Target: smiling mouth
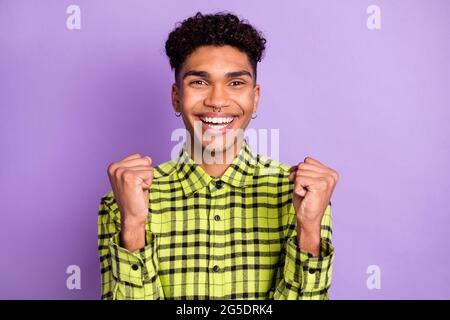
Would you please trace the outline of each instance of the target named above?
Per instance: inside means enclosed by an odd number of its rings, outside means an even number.
[[[225,129],[223,128],[229,127],[236,117],[235,116],[217,117],[200,116],[199,118],[202,122],[202,123],[215,130]]]

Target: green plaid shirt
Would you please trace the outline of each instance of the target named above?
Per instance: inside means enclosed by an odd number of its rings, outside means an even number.
[[[236,158],[220,178],[213,178],[191,159],[185,149],[181,150],[179,158],[155,166],[153,183],[149,193],[149,213],[146,228],[146,246],[131,253],[120,245],[120,212],[111,190],[101,199],[98,218],[98,245],[101,269],[102,287],[102,299],[310,299],[327,299],[332,276],[333,248],[331,242],[331,202],[326,209],[322,222],[320,255],[315,257],[297,247],[297,221],[292,203],[293,183],[288,181],[289,166],[274,161],[253,153],[245,140]]]

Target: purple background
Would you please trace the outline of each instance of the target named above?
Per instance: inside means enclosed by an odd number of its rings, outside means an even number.
[[[164,53],[164,41],[176,23],[200,10],[205,13],[229,10],[247,19],[264,32],[268,39],[267,52],[258,73],[262,91],[258,117],[252,124],[252,128],[280,128],[280,161],[291,164],[297,163],[309,154],[340,172],[341,178],[333,197],[334,239],[336,250],[331,298],[344,299],[450,298],[449,252],[448,243],[450,174],[449,103],[450,63],[448,1],[198,1],[120,1],[116,0],[28,1],[4,1],[0,2],[0,192],[1,206],[0,257],[0,298],[51,299],[97,299],[100,295],[100,277],[97,253],[97,210],[101,196],[110,189],[105,169],[109,163],[135,152],[151,155],[157,163],[168,160],[173,146],[170,137],[173,130],[183,125],[174,115],[170,101],[170,87],[173,77]],[[82,290],[67,290],[66,285],[66,267],[72,264],[79,265],[82,273]],[[66,29],[66,7],[74,3],[81,7],[81,30]],[[371,3],[381,6],[382,30],[368,30],[366,9]],[[381,290],[369,290],[366,286],[368,265],[378,265],[381,269]]]

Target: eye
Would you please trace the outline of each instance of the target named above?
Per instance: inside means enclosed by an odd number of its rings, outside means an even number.
[[[232,86],[238,86],[244,84],[244,82],[240,81],[235,80],[237,81],[233,81],[229,84]]]
[[[206,83],[206,82],[202,80],[195,80],[191,82],[190,83],[190,84],[199,85],[207,84]]]

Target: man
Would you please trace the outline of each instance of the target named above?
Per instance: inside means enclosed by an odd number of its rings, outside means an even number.
[[[181,116],[189,134],[178,158],[153,167],[151,157],[134,154],[107,166],[112,190],[102,198],[99,209],[98,240],[101,266],[103,299],[328,299],[334,250],[331,243],[331,197],[338,178],[337,172],[309,156],[296,166],[290,167],[254,153],[239,133],[246,128],[256,112],[261,88],[256,82],[257,66],[264,52],[266,40],[250,24],[229,13],[206,15],[198,13],[177,27],[170,35],[166,43],[166,51],[175,74],[175,81],[172,87],[172,101],[176,115]],[[238,134],[228,137],[229,132]]]

